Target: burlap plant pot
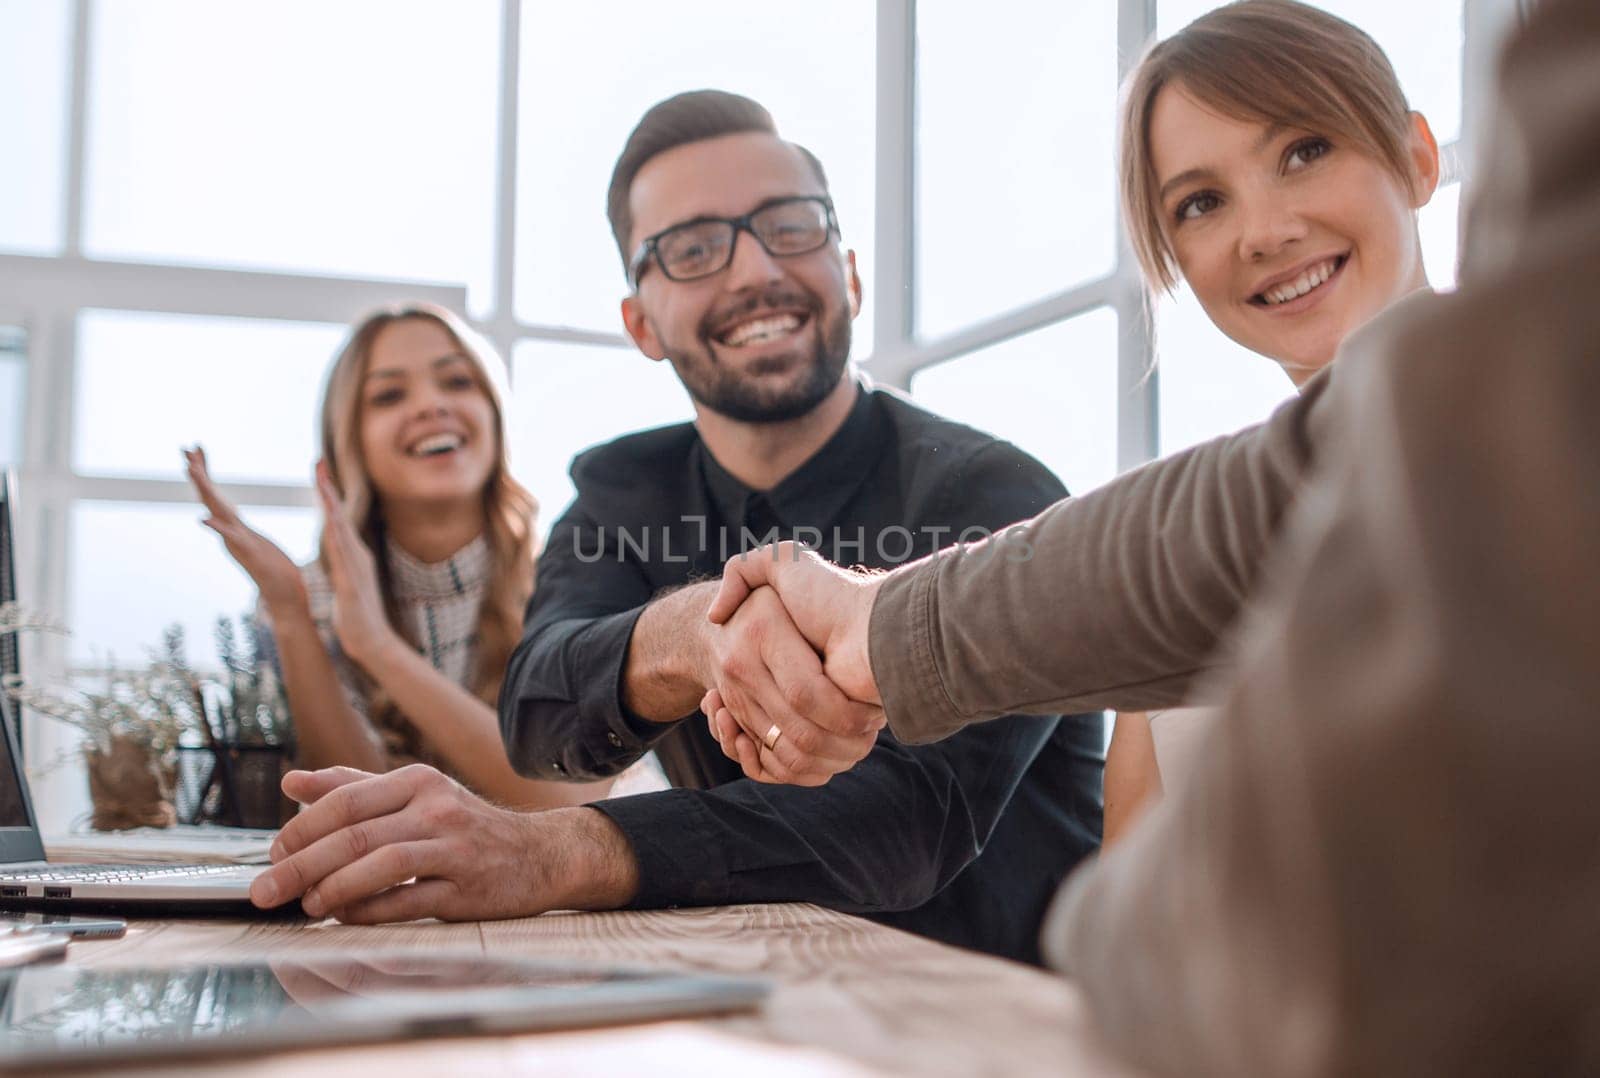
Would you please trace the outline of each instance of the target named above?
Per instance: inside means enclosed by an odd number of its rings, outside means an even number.
[[[177,821],[172,796],[176,783],[176,759],[172,752],[155,752],[146,741],[130,734],[113,734],[105,748],[91,744],[84,751],[93,806],[92,827],[100,831],[122,830],[145,826],[170,827]]]

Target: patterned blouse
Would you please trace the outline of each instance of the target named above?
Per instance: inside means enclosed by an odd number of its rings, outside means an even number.
[[[491,555],[487,538],[482,534],[443,562],[424,563],[389,539],[386,545],[387,560],[400,618],[410,638],[430,664],[455,683],[470,689],[478,655],[478,619],[489,578]],[[392,768],[419,761],[449,771],[441,758],[428,750],[414,726],[391,707],[384,716],[374,720],[368,708],[376,683],[342,651],[332,625],[333,588],[321,565],[313,561],[300,569],[309,594],[311,614],[319,635],[330,656],[349,703],[359,715],[375,722],[383,739]]]
[[[469,691],[478,656],[478,620],[490,576],[491,554],[486,536],[481,535],[442,562],[424,563],[390,540],[386,544],[387,559],[400,617],[411,638],[434,668]],[[393,707],[375,720],[368,707],[376,682],[343,653],[332,625],[333,588],[320,563],[314,561],[300,568],[308,593],[313,621],[349,702],[356,713],[374,723],[383,740],[391,769],[415,762],[431,765],[465,782],[439,755],[429,750],[417,729]],[[652,752],[617,777],[610,790],[610,797],[666,789],[671,786]],[[263,610],[258,610],[258,620],[267,625]]]

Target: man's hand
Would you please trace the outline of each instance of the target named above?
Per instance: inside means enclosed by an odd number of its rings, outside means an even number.
[[[871,612],[883,575],[844,570],[794,542],[782,542],[742,554],[726,562],[721,586],[707,613],[713,624],[726,623],[755,590],[764,586],[774,590],[797,628],[824,658],[824,670],[832,681],[850,698],[879,706],[881,702],[868,651],[868,633]]]
[[[731,696],[720,681],[701,704],[726,755],[740,762],[747,775],[767,781],[790,781],[766,766],[769,758],[777,757],[789,774],[831,775],[850,768],[871,750],[884,719],[868,652],[868,627],[880,577],[844,571],[795,543],[785,542],[734,558],[726,564],[721,587],[707,614],[711,623],[732,625],[747,607],[773,592],[810,647],[823,656],[822,671],[830,682],[856,702],[870,704],[877,725],[867,737],[861,731],[828,727],[826,715],[801,713],[807,721],[774,722],[759,709]],[[827,754],[814,752],[812,746],[824,735],[830,735]]]
[[[378,923],[435,917],[446,920],[477,920],[528,916],[556,908],[607,909],[623,906],[637,892],[637,861],[621,832],[598,811],[579,807],[525,815],[489,805],[434,768],[413,765],[379,776],[341,766],[314,772],[294,771],[284,777],[283,792],[307,807],[280,832],[271,849],[273,865],[252,883],[251,900],[265,909],[299,898],[308,916],[333,916],[346,923]]]
[[[757,588],[720,624],[702,623],[700,644],[703,661],[701,685],[712,686],[701,703],[726,754],[741,763],[747,777],[760,781],[816,786],[854,765],[870,750],[885,720],[880,708],[849,699],[829,677],[817,653],[801,633],[772,588]],[[733,721],[725,717],[719,729],[718,714],[738,714],[753,732],[741,742],[721,732]]]

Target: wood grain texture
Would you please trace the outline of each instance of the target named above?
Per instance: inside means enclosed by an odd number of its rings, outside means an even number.
[[[123,940],[74,943],[69,961],[86,965],[131,965],[187,959],[216,960],[316,951],[440,950],[759,975],[772,979],[776,989],[761,1011],[752,1014],[580,1032],[434,1041],[300,1053],[256,1060],[160,1068],[160,1073],[348,1077],[353,1068],[391,1078],[414,1074],[589,1074],[710,1075],[856,1075],[860,1074],[1134,1076],[1100,1050],[1090,1033],[1081,998],[1069,982],[1029,967],[952,948],[855,917],[807,905],[779,904],[640,912],[558,913],[518,920],[467,924],[418,923],[378,927],[344,926],[333,922],[133,921]]]

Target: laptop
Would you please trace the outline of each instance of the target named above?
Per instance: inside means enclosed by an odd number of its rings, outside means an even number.
[[[76,864],[47,862],[22,765],[20,715],[0,688],[0,848],[0,908],[20,906],[61,910],[89,908],[154,916],[196,912],[241,913],[255,910],[248,900],[248,885],[263,867],[228,864]],[[13,515],[16,485],[9,475],[0,473],[0,603],[16,600]],[[18,674],[15,634],[0,634],[0,674]]]
[[[266,866],[206,863],[142,864],[106,864],[56,863],[47,861],[16,744],[11,704],[0,692],[0,838],[0,908],[92,909],[146,916],[210,913],[226,914],[263,913],[248,903],[249,884]],[[285,909],[295,913],[296,907],[291,903]]]

